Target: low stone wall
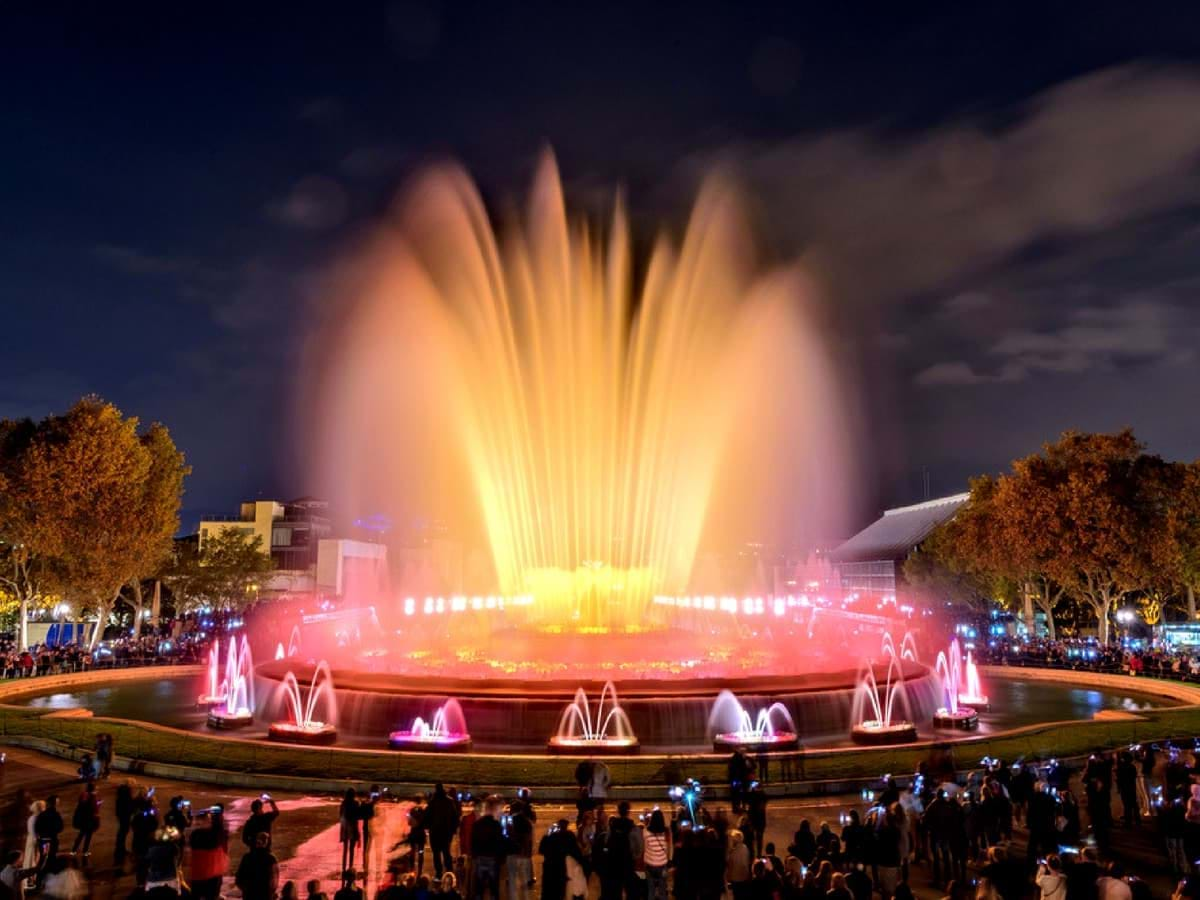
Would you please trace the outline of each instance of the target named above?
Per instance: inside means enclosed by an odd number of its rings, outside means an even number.
[[[1142,676],[1118,675],[1085,670],[988,665],[979,667],[980,674],[986,677],[1017,678],[1025,680],[1051,682],[1080,687],[1092,686],[1103,689],[1155,695],[1178,701],[1179,705],[1200,706],[1200,685]]]

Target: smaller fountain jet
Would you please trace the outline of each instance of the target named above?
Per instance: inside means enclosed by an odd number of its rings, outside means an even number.
[[[798,735],[789,710],[782,703],[776,702],[765,708],[760,708],[753,718],[730,690],[723,690],[717,697],[709,717],[709,727],[714,733],[713,741],[714,749],[719,751],[742,747],[753,750],[778,750],[794,748],[798,742]]]
[[[274,660],[280,660],[293,657],[299,652],[300,644],[300,634],[298,626],[294,625],[291,633],[286,651],[282,643],[277,643]]]
[[[639,744],[626,713],[619,704],[614,685],[610,680],[604,684],[593,716],[586,692],[582,687],[577,690],[571,703],[564,709],[556,733],[548,742],[550,752],[584,752],[588,754],[629,753],[638,751]]]
[[[991,708],[988,696],[983,692],[976,664],[972,657],[972,652],[968,649],[964,668],[966,688],[958,697],[960,704],[965,704],[973,708],[978,712],[986,712]]]
[[[458,700],[450,698],[436,710],[430,722],[426,722],[421,716],[416,717],[408,730],[396,730],[389,734],[389,746],[398,750],[446,751],[470,749],[471,737],[466,728],[465,717]]]
[[[215,646],[210,650],[208,684],[209,693],[200,698],[200,703],[210,705],[207,723],[210,727],[221,729],[236,729],[252,724],[255,706],[252,657],[247,638],[243,635],[240,645],[236,639],[231,639],[227,654],[223,681],[217,684],[215,670],[219,657],[219,647]]]
[[[208,664],[206,676],[206,692],[198,698],[197,705],[208,709],[223,704],[225,700],[225,690],[220,678],[220,639],[215,637],[208,651]]]
[[[857,744],[886,744],[911,742],[917,739],[917,731],[912,718],[900,663],[895,655],[889,655],[885,684],[882,690],[883,702],[880,698],[881,693],[873,668],[868,666],[860,678],[853,702],[851,738]],[[893,720],[893,714],[897,712],[896,703],[899,700],[906,718]]]
[[[326,661],[320,660],[314,672],[306,700],[302,700],[299,684],[291,669],[286,673],[279,688],[288,704],[291,720],[272,722],[268,731],[268,737],[273,740],[295,743],[324,745],[331,744],[336,740],[337,732],[333,721],[336,717],[336,702],[330,670]],[[314,719],[317,704],[323,696],[326,702],[325,714],[329,722]]]
[[[963,662],[957,637],[950,642],[949,656],[944,652],[939,652],[936,662],[935,671],[942,681],[943,694],[945,703],[935,711],[933,718],[934,727],[943,728],[972,729],[978,726],[978,717],[976,709],[963,703],[960,688],[964,687]]]

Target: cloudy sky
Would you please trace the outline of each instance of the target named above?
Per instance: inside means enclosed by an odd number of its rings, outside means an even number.
[[[1179,5],[1079,4],[936,4],[896,18],[824,9],[830,4],[600,4],[396,3],[255,5],[32,6],[0,12],[0,108],[7,126],[0,150],[0,293],[4,338],[0,364],[0,415],[42,415],[94,390],[141,417],[166,421],[194,464],[187,509],[227,511],[243,496],[305,494],[304,450],[318,424],[294,412],[305,338],[327,266],[386,210],[400,184],[432,159],[459,158],[497,201],[521,195],[541,147],[554,146],[572,202],[587,210],[622,184],[639,229],[680,222],[700,172],[725,166],[744,186],[765,246],[781,259],[800,257],[818,282],[860,424],[863,517],[883,505],[920,499],[924,468],[936,493],[960,490],[969,474],[997,469],[1066,428],[1111,429],[1131,424],[1152,449],[1177,459],[1200,456],[1197,287],[1200,283],[1200,18]]]

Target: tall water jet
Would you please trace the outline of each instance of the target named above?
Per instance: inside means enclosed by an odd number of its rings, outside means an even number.
[[[247,638],[244,634],[239,644],[236,638],[231,638],[227,654],[223,680],[220,686],[222,696],[220,702],[210,708],[207,723],[210,727],[221,729],[232,729],[244,727],[252,723],[255,708],[253,660]],[[212,689],[212,657],[210,653],[209,685]]]
[[[911,742],[917,739],[917,730],[913,721],[900,661],[893,655],[889,655],[885,683],[882,690],[878,684],[873,667],[869,663],[860,677],[852,707],[851,739],[856,743],[872,745]],[[897,707],[897,700],[902,708],[903,718],[895,718],[894,713],[902,712]]]
[[[465,750],[470,748],[471,740],[461,706],[456,699],[451,698],[437,708],[429,723],[419,716],[414,719],[409,729],[392,731],[389,736],[389,746],[398,750],[417,750],[432,751]]]
[[[847,484],[845,410],[825,345],[808,319],[811,291],[796,271],[764,272],[755,259],[731,189],[715,181],[704,188],[680,245],[661,239],[644,265],[635,264],[625,215],[619,203],[607,229],[568,220],[557,170],[548,155],[538,171],[527,214],[500,238],[476,189],[464,172],[446,167],[416,182],[393,228],[385,229],[345,271],[344,287],[357,302],[337,304],[335,340],[313,342],[319,361],[324,481],[343,507],[366,511],[403,509],[419,504],[483,545],[490,567],[469,590],[535,598],[522,623],[530,634],[639,632],[666,628],[672,614],[650,598],[686,591],[703,534],[729,547],[751,529],[769,534],[796,506],[840,516]],[[547,642],[546,653],[579,656],[578,644]],[[597,643],[596,657],[624,651]],[[780,485],[804,497],[780,498]],[[463,590],[460,584],[443,584],[438,591]]]
[[[563,711],[556,733],[548,742],[549,750],[556,752],[581,752],[589,754],[620,753],[636,753],[639,743],[626,713],[620,706],[612,681],[604,683],[594,714],[586,692],[582,687],[577,690],[572,701]]]
[[[990,707],[989,698],[983,691],[976,663],[973,659],[972,653],[969,649],[966,654],[965,669],[965,678],[966,690],[959,693],[959,703],[967,705],[978,711],[988,711]]]
[[[961,702],[961,691],[965,686],[961,650],[957,638],[951,640],[949,655],[940,650],[935,665],[935,671],[941,680],[944,703],[934,712],[933,723],[936,728],[947,728],[970,729],[979,725],[976,709]]]
[[[714,749],[718,751],[741,747],[753,750],[780,750],[794,748],[798,742],[798,735],[790,712],[782,703],[776,702],[765,708],[760,708],[754,716],[744,708],[733,692],[723,689],[714,703],[709,719],[709,729],[713,734]]]
[[[208,651],[208,658],[205,679],[205,692],[198,697],[197,705],[210,709],[215,706],[223,704],[225,700],[225,692],[220,679],[220,666],[221,662],[220,647],[220,639],[215,637]]]
[[[299,684],[293,672],[289,670],[278,688],[283,694],[291,720],[270,723],[268,734],[270,739],[287,742],[309,744],[332,744],[336,739],[336,700],[330,670],[326,661],[321,660],[315,669],[306,699],[302,697]],[[324,699],[326,721],[314,718],[318,705]]]

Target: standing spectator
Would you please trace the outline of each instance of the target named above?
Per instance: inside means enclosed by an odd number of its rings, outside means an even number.
[[[376,814],[376,805],[381,795],[380,785],[372,785],[367,798],[359,802],[359,818],[361,822],[361,839],[363,851],[363,862],[364,874],[368,871],[373,822]],[[353,858],[348,868],[353,868]]]
[[[1122,822],[1127,827],[1134,827],[1139,824],[1140,816],[1137,799],[1138,770],[1131,753],[1127,750],[1119,755],[1116,767],[1116,781],[1119,795],[1122,805]]]
[[[1038,867],[1035,877],[1035,882],[1040,892],[1040,900],[1065,900],[1067,892],[1067,880],[1061,869],[1061,862],[1057,854],[1051,854]]]
[[[45,801],[35,800],[29,805],[29,815],[26,821],[26,832],[23,862],[23,869],[36,871],[39,865],[39,847],[35,827],[36,819],[46,807]]]
[[[247,848],[252,849],[258,847],[257,836],[263,832],[267,835],[269,848],[273,824],[280,812],[274,800],[265,792],[251,803],[251,814],[245,822],[242,832],[242,840]],[[265,805],[270,805],[268,810]]]
[[[270,851],[271,835],[269,830],[262,830],[255,833],[253,848],[243,856],[237,870],[235,881],[242,894],[243,900],[275,900],[278,883],[279,872],[277,860]]]
[[[470,843],[473,861],[472,873],[473,889],[473,897],[477,900],[489,892],[493,900],[500,900],[499,881],[499,871],[504,855],[504,838],[501,826],[495,816],[497,801],[490,797],[484,804],[482,813],[472,825]]]
[[[73,826],[78,832],[72,847],[72,854],[81,852],[85,858],[90,857],[90,847],[93,836],[100,826],[100,801],[97,795],[94,782],[89,781],[86,785],[77,802],[72,821]]]
[[[1096,883],[1097,893],[1097,900],[1132,900],[1132,891],[1124,876],[1124,870],[1119,862],[1114,861],[1109,864],[1105,875],[1099,878]]]
[[[57,856],[59,847],[59,837],[64,828],[63,819],[57,808],[58,795],[50,795],[45,802],[45,807],[36,817],[33,824],[33,830],[37,840],[38,852],[37,868],[44,872],[48,861],[53,859]]]
[[[515,800],[511,805],[507,828],[508,847],[509,853],[505,861],[506,875],[508,886],[508,900],[528,900],[530,887],[533,882],[532,860],[534,823],[526,803],[521,800]]]
[[[95,757],[100,769],[100,777],[104,778],[108,778],[110,773],[113,756],[113,738],[111,734],[106,733],[102,733],[96,737],[95,750]]]
[[[725,865],[725,881],[729,884],[734,900],[748,900],[751,877],[751,856],[749,848],[745,845],[743,833],[735,829],[729,832],[729,846],[726,852]]]
[[[169,826],[165,826],[156,833],[154,842],[146,853],[145,870],[145,889],[147,893],[159,887],[168,887],[177,893],[181,892],[181,882],[179,869],[182,858],[175,829]]]
[[[635,860],[641,860],[641,846],[640,833],[635,834],[635,824],[630,817],[630,803],[623,800],[618,805],[618,816],[609,818],[607,838],[605,844],[605,861],[602,876],[602,894],[617,898],[624,896],[631,898],[644,894],[644,889],[635,873]],[[608,890],[603,889],[607,881]]]
[[[343,871],[341,886],[334,896],[334,900],[363,900],[363,890],[356,886],[356,872],[351,868]]]
[[[727,765],[727,773],[730,786],[730,793],[733,811],[737,814],[741,812],[744,798],[753,768],[753,763],[749,758],[744,748],[739,747],[732,754]]]
[[[156,833],[159,829],[159,819],[154,797],[154,789],[152,788],[139,797],[135,804],[137,808],[130,825],[131,835],[131,851],[135,862],[138,885],[144,885],[146,874],[146,862],[147,854],[154,841]]]
[[[570,881],[568,873],[569,865],[568,860],[572,860],[582,868],[583,858],[576,836],[571,833],[567,819],[561,819],[556,824],[551,826],[539,843],[538,852],[543,858],[541,897],[545,900],[562,900],[566,895],[575,896],[578,892],[569,887]],[[586,893],[586,882],[582,892]]]
[[[452,870],[451,844],[459,823],[460,814],[458,805],[448,793],[442,783],[438,781],[427,807],[426,818],[435,874],[440,879],[444,872]]]
[[[193,822],[190,803],[181,796],[170,798],[168,811],[164,816],[164,827],[173,829],[175,841],[178,847],[181,861],[186,846],[187,832]]]
[[[945,790],[939,790],[935,798],[924,812],[924,820],[931,847],[934,883],[939,886],[947,883],[956,877],[956,870],[954,849],[955,837],[964,827],[962,808],[955,802],[950,800]]]
[[[588,787],[588,795],[592,805],[602,804],[607,797],[608,790],[611,785],[611,778],[608,766],[603,761],[596,761],[591,764],[591,780]]]
[[[339,810],[339,840],[341,847],[341,868],[343,872],[353,867],[359,840],[360,809],[354,788],[346,788]],[[364,855],[364,867],[367,861]]]
[[[667,900],[667,867],[669,863],[672,844],[663,813],[658,807],[652,811],[646,826],[643,844],[643,864],[647,876],[649,900]]]
[[[127,850],[127,839],[136,805],[133,783],[127,779],[117,787],[114,809],[115,816],[117,820],[117,831],[114,852],[114,863],[119,866],[123,863]]]
[[[216,805],[204,813],[208,820],[207,827],[197,827],[191,833],[189,841],[191,849],[190,866],[190,884],[194,900],[217,900],[224,877],[229,867],[228,842],[228,832],[225,826],[222,807]]]
[[[316,879],[312,879],[307,882],[307,891],[306,900],[328,900],[327,896],[320,888],[320,881]]]
[[[413,852],[415,874],[419,877],[422,873],[427,842],[427,827],[425,817],[426,810],[424,794],[418,794],[413,805],[409,810],[407,817],[409,828],[407,841]]]
[[[753,857],[762,857],[765,832],[767,825],[767,810],[768,798],[761,784],[752,781],[746,796],[747,820],[752,830],[750,835],[746,836],[748,846]]]
[[[26,869],[22,867],[22,854],[20,850],[12,849],[7,852],[6,859],[6,864],[0,872],[0,886],[7,890],[11,900],[24,900],[26,879],[36,871],[32,869]]]

